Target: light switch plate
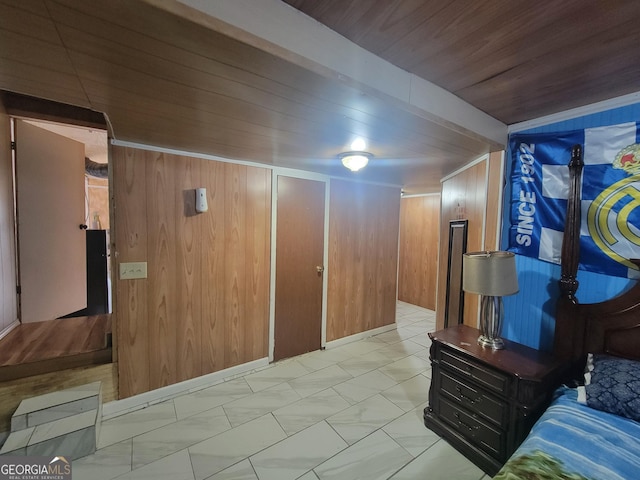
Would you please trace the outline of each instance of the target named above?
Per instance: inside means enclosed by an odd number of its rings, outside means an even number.
[[[147,278],[147,262],[129,262],[125,263],[119,263],[119,278],[124,280],[127,279],[134,279]]]

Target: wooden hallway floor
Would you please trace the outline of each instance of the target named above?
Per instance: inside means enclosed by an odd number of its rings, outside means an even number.
[[[110,342],[111,324],[111,315],[98,315],[98,316],[67,318],[41,322],[21,324],[0,340],[0,381],[4,381],[79,366],[111,362],[111,346]]]

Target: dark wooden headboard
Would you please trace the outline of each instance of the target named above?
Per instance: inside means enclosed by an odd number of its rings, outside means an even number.
[[[583,163],[581,146],[577,145],[573,147],[569,165],[570,177],[569,194],[561,258],[561,277],[559,281],[561,293],[556,305],[556,320],[554,346],[554,354],[571,365],[571,374],[576,377],[581,374],[587,353],[607,353],[627,358],[640,359],[640,282],[636,283],[631,289],[612,299],[598,303],[580,304],[576,296],[578,285],[576,277],[579,258],[579,243],[581,216],[580,199],[580,186]],[[640,260],[630,260],[640,267]]]

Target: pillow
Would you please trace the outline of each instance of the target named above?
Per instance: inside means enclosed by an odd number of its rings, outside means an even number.
[[[640,361],[630,360],[603,354],[589,354],[585,370],[585,387],[578,387],[578,401],[592,408],[622,416],[635,420],[640,422]]]

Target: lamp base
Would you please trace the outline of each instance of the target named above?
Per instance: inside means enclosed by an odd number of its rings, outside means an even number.
[[[481,335],[478,339],[478,344],[485,348],[490,348],[494,350],[504,349],[504,342],[500,337],[503,315],[503,306],[502,297],[498,296],[484,296],[481,297],[480,320],[480,331]]]
[[[504,341],[500,338],[490,338],[484,335],[480,335],[477,342],[484,348],[490,348],[496,350],[504,349]]]

